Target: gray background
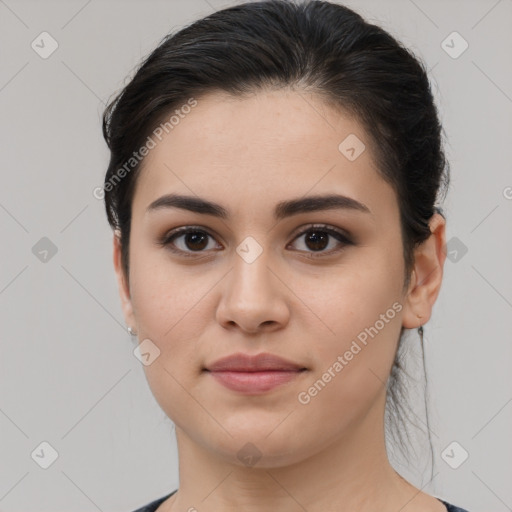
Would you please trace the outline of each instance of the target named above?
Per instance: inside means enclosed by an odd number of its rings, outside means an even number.
[[[129,511],[169,492],[178,486],[177,457],[173,427],[151,394],[122,317],[112,264],[111,235],[102,203],[93,196],[94,187],[101,186],[109,155],[101,135],[100,116],[106,100],[121,88],[139,62],[167,32],[234,2],[208,0],[166,1],[44,1],[0,0],[0,107],[1,161],[0,222],[2,238],[0,274],[0,511]],[[458,253],[446,261],[443,288],[425,332],[430,397],[431,433],[436,455],[433,481],[428,467],[428,451],[420,452],[419,461],[408,465],[396,457],[396,468],[420,488],[475,512],[512,510],[510,426],[512,422],[511,352],[512,274],[511,268],[512,162],[512,0],[435,1],[417,0],[373,1],[343,2],[397,36],[427,62],[448,141],[446,152],[451,163],[452,185],[446,203],[448,249]],[[455,440],[470,456],[457,470],[448,465],[442,451]],[[30,45],[46,30],[60,46],[45,60]],[[447,53],[442,42],[456,30],[470,45],[457,59]],[[46,440],[58,453],[58,459],[46,470],[30,454],[43,453],[40,444]],[[58,250],[43,257],[47,237]],[[413,353],[419,342],[415,331],[408,338]],[[422,405],[420,392],[416,404],[420,426]],[[456,52],[462,40],[448,41]],[[460,447],[451,454],[460,457]]]

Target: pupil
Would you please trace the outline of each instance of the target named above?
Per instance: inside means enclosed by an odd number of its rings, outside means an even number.
[[[324,249],[327,245],[327,239],[328,235],[324,232],[319,231],[319,232],[312,231],[310,235],[306,237],[306,243],[310,242],[309,241],[313,242],[313,247],[309,246],[309,248],[316,249]]]
[[[207,241],[206,236],[204,233],[200,234],[196,233],[190,233],[186,234],[186,244],[189,249],[202,249],[207,245]],[[194,244],[196,244],[199,243],[199,247],[194,247]]]

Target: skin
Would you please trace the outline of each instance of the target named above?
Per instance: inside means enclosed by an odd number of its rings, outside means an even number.
[[[114,236],[113,256],[125,321],[137,331],[139,340],[151,339],[161,354],[151,365],[142,367],[155,398],[176,427],[179,456],[180,489],[160,506],[158,512],[201,510],[212,512],[278,510],[282,512],[317,511],[446,512],[444,504],[405,481],[391,466],[386,453],[384,433],[385,386],[395,355],[401,327],[412,329],[427,323],[441,286],[445,256],[445,220],[436,213],[431,220],[431,236],[416,251],[410,286],[404,293],[404,265],[397,198],[392,188],[377,173],[368,137],[356,120],[341,114],[310,93],[280,90],[262,92],[238,99],[216,91],[198,99],[198,105],[148,153],[135,190],[132,213],[129,286],[121,268],[119,233]],[[287,383],[264,394],[248,396],[226,389],[201,369],[210,362],[235,352],[270,352],[301,364],[309,370]],[[302,213],[276,222],[271,213],[279,201],[332,192],[347,195],[365,204],[372,214],[346,210],[330,210]],[[396,301],[403,307],[306,406],[296,398],[322,376],[349,347],[359,333],[376,322]],[[175,208],[146,212],[149,203],[170,192],[197,196],[219,203],[232,214],[227,220]],[[176,247],[194,256],[186,259],[157,242],[177,226],[199,226],[211,235],[200,253],[181,236],[173,241]],[[314,222],[349,231],[355,243],[345,245],[330,235],[327,247],[318,251],[303,233]],[[352,162],[337,147],[351,133],[366,143],[366,150]],[[235,250],[247,236],[253,236],[264,252],[249,265]],[[249,441],[257,447],[262,456],[252,468],[236,458],[239,451]],[[314,260],[307,255],[325,253]]]

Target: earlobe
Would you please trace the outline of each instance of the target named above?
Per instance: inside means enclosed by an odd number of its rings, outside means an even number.
[[[131,326],[132,328],[136,328],[135,321],[129,287],[127,281],[122,265],[121,250],[121,237],[119,231],[115,230],[113,238],[113,262],[116,275],[123,313],[127,326]]]
[[[433,306],[438,296],[441,287],[443,275],[443,268],[446,257],[445,227],[446,223],[444,217],[435,212],[430,221],[431,236],[415,250],[415,261],[408,292],[404,300],[404,311],[402,319],[403,327],[409,329],[416,328],[426,323],[430,318]]]

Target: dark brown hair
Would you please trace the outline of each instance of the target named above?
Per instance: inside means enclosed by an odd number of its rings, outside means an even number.
[[[442,130],[424,64],[399,42],[383,29],[367,22],[357,13],[344,6],[324,1],[293,2],[288,0],[270,0],[246,3],[215,12],[164,38],[158,46],[142,63],[131,80],[105,110],[103,120],[103,134],[112,154],[105,179],[105,204],[109,224],[120,232],[123,268],[129,280],[129,248],[132,199],[141,161],[126,171],[126,163],[145,142],[154,129],[177,108],[207,92],[224,91],[239,96],[266,88],[293,88],[315,93],[333,106],[355,117],[366,130],[374,159],[381,175],[395,190],[399,206],[405,268],[404,291],[408,287],[414,262],[414,249],[430,236],[429,220],[438,208],[439,193],[448,189],[449,167],[442,148]],[[388,385],[387,413],[398,418],[405,388],[400,381],[403,370],[398,350]],[[123,179],[116,179],[124,165]]]

